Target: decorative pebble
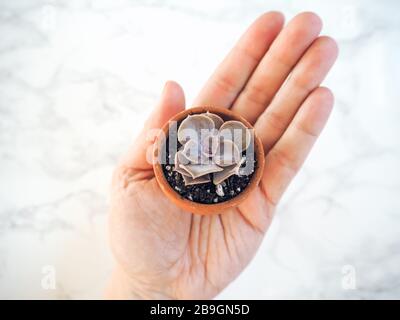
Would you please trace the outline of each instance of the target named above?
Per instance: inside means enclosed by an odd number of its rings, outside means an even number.
[[[246,168],[243,168],[239,169],[239,176],[247,176],[253,173],[254,171],[255,170],[251,170],[250,173]]]
[[[217,184],[219,185],[216,185],[216,193],[218,196],[223,197],[225,195],[224,192],[223,188],[221,184]]]
[[[218,202],[218,198],[214,198],[213,201],[215,203],[217,203]]]

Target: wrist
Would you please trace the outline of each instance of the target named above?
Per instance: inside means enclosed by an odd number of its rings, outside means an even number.
[[[114,300],[138,300],[145,299],[140,296],[130,287],[129,282],[126,278],[122,271],[117,268],[115,268],[112,273],[111,277],[105,291],[105,299]]]
[[[172,299],[172,298],[159,291],[149,289],[142,285],[138,285],[136,281],[135,281],[124,272],[120,267],[116,267],[113,271],[109,282],[106,288],[104,298],[111,300],[154,300],[152,299],[167,300]]]

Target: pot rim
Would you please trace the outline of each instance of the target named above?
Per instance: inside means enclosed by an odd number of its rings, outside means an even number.
[[[153,167],[156,179],[163,193],[175,204],[182,209],[195,213],[204,215],[216,213],[221,213],[223,211],[236,206],[245,200],[248,196],[258,185],[261,179],[264,167],[265,157],[262,143],[260,139],[254,132],[255,155],[257,160],[254,172],[249,183],[243,191],[236,196],[228,200],[221,202],[209,204],[201,203],[192,201],[183,197],[173,189],[167,180],[162,169],[162,164],[157,161],[153,161]],[[162,134],[166,136],[168,135],[169,127],[170,122],[175,121],[179,122],[189,115],[203,113],[208,111],[216,114],[228,119],[241,121],[248,129],[255,129],[248,121],[238,114],[226,108],[211,106],[199,106],[189,108],[182,111],[177,114],[164,124],[162,131],[155,140],[153,154],[155,159],[157,159],[159,141]]]

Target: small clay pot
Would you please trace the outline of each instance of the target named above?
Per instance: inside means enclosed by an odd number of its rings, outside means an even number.
[[[158,161],[154,161],[153,166],[156,178],[161,189],[170,200],[179,207],[186,211],[197,214],[205,215],[222,213],[228,209],[236,206],[245,200],[252,191],[257,187],[262,176],[264,165],[264,150],[260,139],[259,139],[254,132],[254,144],[256,164],[255,167],[254,172],[249,183],[243,191],[234,197],[223,202],[208,204],[200,203],[192,201],[183,197],[174,190],[168,182],[164,174],[162,166]],[[242,122],[247,128],[252,129],[252,125],[240,115],[226,108],[214,107],[192,107],[194,108],[187,109],[179,113],[172,118],[163,126],[162,130],[166,138],[168,136],[169,124],[172,121],[180,122],[189,115],[203,113],[208,111],[218,115],[225,121],[230,120],[236,120]],[[154,154],[155,160],[160,152],[159,148],[164,146],[159,142],[160,136],[158,136],[155,145]]]

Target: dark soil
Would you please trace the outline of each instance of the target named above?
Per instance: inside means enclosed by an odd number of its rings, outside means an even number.
[[[174,170],[173,157],[169,155],[169,151],[167,147],[166,154],[167,164],[163,164],[162,166],[165,177],[173,189],[184,198],[196,202],[206,204],[211,204],[223,202],[233,198],[242,192],[248,185],[254,173],[254,172],[246,176],[233,175],[221,183],[223,190],[223,196],[218,195],[216,192],[216,186],[211,182],[201,184],[185,186],[182,175]],[[254,168],[257,166],[256,161],[258,159],[254,159]],[[246,163],[243,163],[242,167],[246,166]],[[168,138],[166,144],[168,147]]]

